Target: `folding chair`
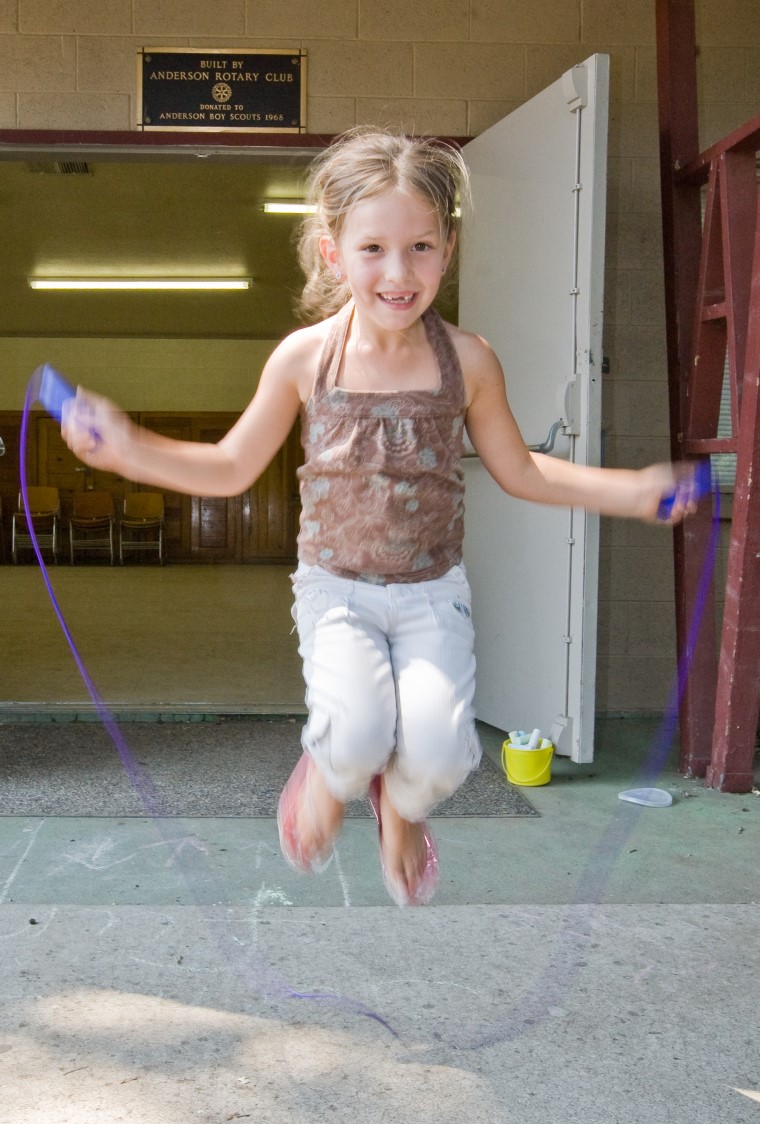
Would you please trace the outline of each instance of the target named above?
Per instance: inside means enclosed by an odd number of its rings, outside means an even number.
[[[120,522],[120,563],[124,564],[124,551],[157,551],[160,564],[164,564],[163,534],[164,522],[164,498],[162,494],[149,492],[133,492],[126,495],[124,499],[124,512]]]
[[[110,551],[110,565],[114,565],[114,509],[112,493],[106,491],[87,491],[73,494],[73,511],[69,525],[70,560],[73,566],[75,559],[75,551]]]
[[[58,563],[58,537],[60,514],[60,502],[59,491],[56,487],[42,486],[30,486],[27,490],[32,527],[40,549],[51,549],[54,561]],[[18,509],[12,516],[12,560],[14,564],[18,562],[18,549],[33,549],[33,542],[23,506],[23,498],[19,492],[18,501]]]

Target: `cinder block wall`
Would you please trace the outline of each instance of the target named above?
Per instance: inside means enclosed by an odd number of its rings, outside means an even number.
[[[611,368],[603,393],[607,464],[639,465],[668,455],[655,66],[654,0],[213,0],[0,0],[0,128],[122,130],[135,127],[136,50],[141,46],[302,47],[309,49],[308,130],[333,134],[357,122],[396,124],[410,130],[448,135],[475,135],[552,81],[564,70],[598,50],[611,55],[612,80],[605,327],[605,349]],[[602,539],[598,689],[599,709],[615,712],[647,712],[662,706],[673,665],[672,565],[669,533],[632,524],[607,522]],[[760,5],[754,0],[696,0],[703,147],[760,110]]]

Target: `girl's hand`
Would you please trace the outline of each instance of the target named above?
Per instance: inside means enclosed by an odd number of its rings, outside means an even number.
[[[698,477],[696,464],[687,463],[653,465],[638,471],[640,492],[638,517],[645,521],[668,525],[675,525],[696,511],[698,502],[705,490]]]
[[[117,406],[107,399],[78,387],[76,397],[64,403],[61,422],[61,433],[68,446],[77,457],[91,467],[124,475],[128,457],[128,451],[135,443],[138,427]]]

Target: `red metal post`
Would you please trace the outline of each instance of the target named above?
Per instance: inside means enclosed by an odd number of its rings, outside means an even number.
[[[728,323],[727,339],[730,371],[732,376],[732,404],[733,434],[739,434],[739,414],[743,391],[743,376],[747,354],[747,338],[750,310],[754,241],[752,234],[756,221],[757,191],[756,155],[754,145],[750,148],[726,151],[719,159],[724,189],[725,205],[722,222],[725,263],[725,295]]]
[[[658,85],[661,179],[671,443],[672,459],[683,459],[694,321],[702,236],[700,186],[676,183],[676,171],[697,157],[699,150],[696,63],[696,38],[693,0],[656,0]],[[715,636],[714,593],[711,589],[693,652],[680,713],[680,767],[686,775],[704,776],[711,758],[717,658]],[[702,562],[710,535],[710,516],[704,504],[697,514],[674,531],[674,559],[677,643],[680,658],[685,654],[692,611],[696,598]]]
[[[747,303],[749,319],[737,449],[737,466],[716,707],[715,734],[712,761],[707,773],[707,785],[731,792],[746,792],[752,787],[760,682],[760,482],[757,478],[760,467],[760,264],[760,196],[756,187],[753,155],[752,182],[757,211],[750,299]]]
[[[715,437],[717,433],[727,342],[727,328],[722,227],[722,217],[724,209],[723,188],[718,163],[710,168],[707,198],[703,223],[702,247],[697,291],[693,316],[693,359],[689,366],[688,398],[686,403],[685,432],[685,443],[693,439],[707,439]]]

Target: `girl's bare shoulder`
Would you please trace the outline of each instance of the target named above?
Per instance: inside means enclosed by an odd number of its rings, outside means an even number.
[[[503,372],[495,351],[485,338],[477,334],[446,322],[444,322],[458,356],[463,374],[469,400],[472,396],[478,385],[495,379],[503,383]]]
[[[296,384],[302,402],[306,402],[310,396],[320,359],[334,316],[320,322],[297,329],[284,338],[278,345],[272,354],[268,364],[274,374],[285,377]]]

